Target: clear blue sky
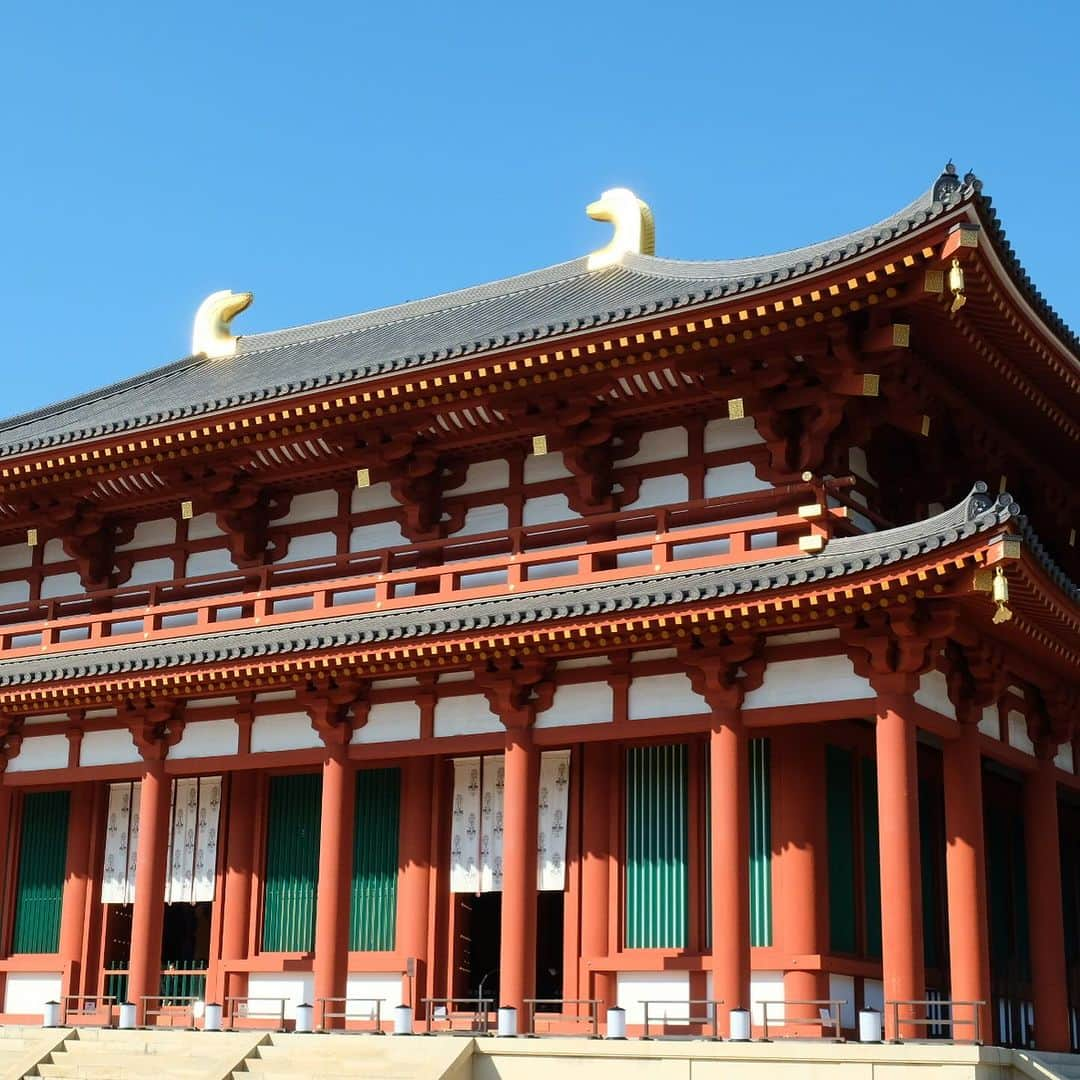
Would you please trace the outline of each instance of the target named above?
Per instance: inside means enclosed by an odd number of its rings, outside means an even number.
[[[608,235],[582,207],[607,186],[629,185],[655,208],[658,254],[684,259],[753,255],[817,240],[878,220],[929,186],[948,157],[982,177],[1033,280],[1072,326],[1080,326],[1076,268],[1080,239],[1079,4],[1033,2],[917,6],[879,3],[541,3],[190,2],[162,4],[60,2],[6,4],[0,24],[0,96],[5,104],[0,160],[3,224],[0,306],[4,331],[4,416],[171,361],[187,352],[194,308],[215,288],[253,289],[257,302],[235,325],[247,333],[342,315],[540,267],[586,253]]]

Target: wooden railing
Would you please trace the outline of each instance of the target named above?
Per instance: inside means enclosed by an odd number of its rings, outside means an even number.
[[[91,604],[86,596],[50,601],[46,617],[2,627],[0,651],[7,657],[82,650],[107,644],[126,644],[224,629],[241,630],[334,615],[338,617],[456,601],[514,595],[587,581],[594,583],[800,556],[799,538],[813,531],[827,537],[848,512],[836,507],[809,521],[794,512],[732,522],[732,502],[726,499],[538,527],[335,558],[187,580],[183,586],[196,594],[174,601],[165,599],[179,586],[153,586],[95,594],[90,612],[64,616],[66,608]],[[441,565],[417,565],[429,547],[442,555]],[[108,595],[125,604],[103,613],[99,606]],[[614,539],[597,539],[608,517]],[[0,621],[15,613],[10,605],[0,609]],[[287,582],[317,572],[315,581]],[[239,584],[247,590],[229,593],[227,587]],[[202,589],[213,587],[214,596],[198,595]],[[136,596],[142,603],[126,606]]]

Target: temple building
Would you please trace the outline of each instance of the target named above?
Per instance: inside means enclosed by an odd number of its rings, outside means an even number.
[[[289,329],[237,336],[250,293],[214,293],[198,311],[192,355],[112,386],[0,423],[0,994],[4,1023],[37,1022],[50,999],[77,1014],[129,999],[150,1022],[163,999],[223,1002],[257,1017],[261,1001],[320,1004],[330,1026],[410,1003],[419,1015],[475,998],[572,1019],[584,999],[624,1008],[631,1032],[642,1030],[646,1002],[710,1002],[726,1035],[731,1008],[749,1007],[756,1030],[833,999],[849,1032],[863,1006],[883,1010],[888,1034],[940,1035],[1056,1050],[1080,1049],[1080,494],[1080,343],[1028,279],[979,180],[948,166],[926,194],[881,222],[833,240],[767,257],[699,263],[656,256],[652,211],[624,188],[588,206],[604,248],[562,264],[416,302]]]

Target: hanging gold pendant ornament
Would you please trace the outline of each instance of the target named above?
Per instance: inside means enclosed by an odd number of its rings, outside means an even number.
[[[1009,595],[1009,585],[1003,568],[999,565],[996,569],[992,585],[992,598],[996,605],[996,611],[991,622],[998,624],[1009,621],[1013,616],[1012,610],[1008,607]]]
[[[953,299],[950,309],[954,314],[967,302],[964,294],[965,282],[963,270],[958,259],[954,258],[949,273],[949,288],[953,295]]]

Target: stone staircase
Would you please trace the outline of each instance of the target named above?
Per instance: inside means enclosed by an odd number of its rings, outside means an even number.
[[[1053,1053],[1017,1050],[1013,1052],[1013,1060],[1014,1070],[1021,1075],[1032,1080],[1080,1080],[1080,1055],[1076,1054]]]
[[[470,1080],[472,1073],[472,1056],[475,1044],[472,1038],[403,1038],[356,1035],[299,1035],[295,1034],[272,1035],[255,1047],[242,1065],[233,1071],[232,1080],[252,1080],[253,1076],[294,1080],[337,1080],[348,1077],[362,1077],[366,1080]]]
[[[82,1028],[64,1033],[63,1041],[41,1059],[29,1076],[94,1080],[224,1080],[266,1035],[262,1032],[206,1033],[181,1030],[132,1031],[91,1028]]]
[[[66,1036],[67,1032],[37,1027],[11,1026],[0,1026],[0,1077],[4,1080],[18,1080],[22,1077],[56,1045]]]

